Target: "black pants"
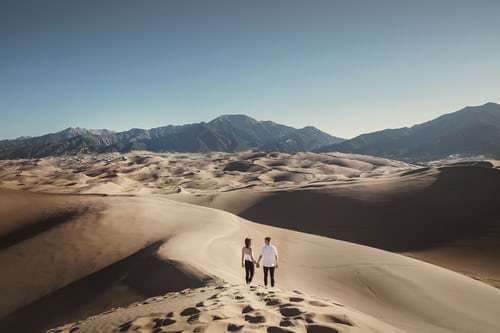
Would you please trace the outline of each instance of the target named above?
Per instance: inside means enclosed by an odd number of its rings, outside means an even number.
[[[254,263],[251,261],[245,261],[245,265],[246,281],[247,284],[251,282],[253,278],[254,274]]]
[[[264,274],[264,282],[265,286],[267,286],[268,280],[268,272],[270,273],[271,281],[271,286],[274,287],[275,282],[274,277],[275,267],[267,267],[263,266]]]

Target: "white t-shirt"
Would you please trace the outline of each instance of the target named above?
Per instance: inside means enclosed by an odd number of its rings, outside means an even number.
[[[276,247],[272,245],[266,245],[261,249],[261,254],[263,258],[263,266],[266,267],[274,267],[276,263],[275,256],[277,256],[278,252]]]

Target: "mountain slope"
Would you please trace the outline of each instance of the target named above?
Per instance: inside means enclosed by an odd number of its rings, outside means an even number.
[[[253,149],[275,150],[287,152],[309,151],[344,140],[332,136],[313,127],[298,129],[282,125],[269,121],[258,121],[244,115],[224,115],[209,122],[205,122],[179,126],[169,125],[148,130],[142,129],[132,129],[128,131],[116,133],[106,130],[89,130],[78,128],[69,128],[61,132],[44,135],[39,137],[0,141],[0,159],[35,158],[53,155],[59,155],[83,153],[126,152],[134,150],[145,150],[157,152],[169,151],[186,152],[202,152],[217,151],[232,152]]]
[[[362,135],[347,141],[320,149],[322,152],[333,151],[366,154],[385,157],[427,160],[446,157],[453,154],[468,155],[484,155],[500,157],[500,104],[488,103],[481,106],[473,107],[467,107],[459,111],[441,116],[433,120],[409,128],[389,129]]]

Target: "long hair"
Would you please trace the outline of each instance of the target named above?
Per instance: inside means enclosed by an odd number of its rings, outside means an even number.
[[[249,238],[245,238],[245,247],[248,248],[250,247],[251,243],[251,239]]]

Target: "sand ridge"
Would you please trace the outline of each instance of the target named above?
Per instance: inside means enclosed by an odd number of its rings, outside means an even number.
[[[105,331],[110,332],[133,332],[137,331],[160,332],[267,332],[274,333],[301,332],[319,332],[330,333],[346,331],[353,332],[404,332],[373,318],[364,315],[340,303],[324,298],[315,297],[301,292],[272,288],[268,289],[257,285],[239,285],[224,284],[216,286],[185,290],[153,298],[122,308],[114,309],[103,314],[75,323],[71,323],[48,331],[48,333],[87,332]]]
[[[208,191],[232,191],[244,188],[279,188],[321,182],[343,181],[375,177],[383,177],[399,171],[412,170],[416,167],[406,163],[373,157],[335,153],[316,154],[312,153],[299,153],[295,154],[244,152],[234,154],[222,153],[200,154],[161,154],[147,153],[111,154],[94,156],[88,155],[69,157],[51,157],[33,160],[24,160],[0,161],[0,187],[56,193],[102,193],[109,194],[132,193],[154,193],[158,194],[175,193],[181,188],[194,193]]]

